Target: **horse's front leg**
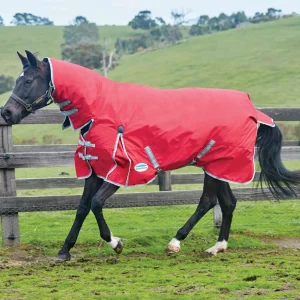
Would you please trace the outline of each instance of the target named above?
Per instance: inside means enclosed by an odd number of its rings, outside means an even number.
[[[75,245],[77,239],[81,228],[84,221],[86,217],[90,211],[92,199],[93,197],[103,184],[103,180],[99,178],[93,173],[89,178],[85,179],[85,184],[83,194],[81,198],[80,203],[77,210],[76,217],[69,233],[65,241],[63,246],[59,252],[58,251],[57,262],[62,262],[70,260],[71,256],[69,252],[71,248]]]
[[[119,254],[121,253],[123,249],[123,245],[120,238],[114,237],[110,231],[108,226],[104,218],[103,211],[103,207],[105,203],[105,201],[115,193],[119,188],[119,187],[110,183],[106,182],[105,181],[99,190],[95,195],[92,200],[91,208],[94,214],[97,221],[100,233],[101,238],[107,242],[113,248],[115,252]]]

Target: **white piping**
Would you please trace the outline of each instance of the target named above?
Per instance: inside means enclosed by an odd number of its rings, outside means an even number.
[[[69,122],[73,131],[75,132],[82,129],[83,128],[91,122],[94,122],[94,119],[92,119],[90,120],[80,127],[76,129],[74,127],[70,118],[68,117],[64,117],[66,118],[64,119],[63,124],[64,124],[67,118],[69,119]],[[53,68],[51,60],[51,58],[47,57],[46,57],[48,60],[50,66],[51,78],[52,83],[53,87],[53,91],[52,95],[54,94],[56,89],[55,86],[54,78],[53,73]],[[62,129],[68,128],[66,127]]]
[[[257,121],[258,123],[266,125],[271,127],[275,127],[277,125],[273,122],[275,121],[272,119],[273,125],[271,125],[267,123],[262,122],[258,120]]]
[[[51,58],[47,57],[46,57],[48,60],[50,67],[51,79],[53,87],[53,91],[52,95],[54,94],[56,89],[55,86],[54,78],[53,73],[53,68],[51,60]]]
[[[256,145],[254,145],[253,158],[253,175],[251,180],[247,182],[236,182],[225,179],[224,178],[220,178],[206,171],[205,168],[201,167],[204,171],[205,173],[214,178],[223,181],[234,184],[248,184],[252,182],[255,176],[255,161]],[[257,130],[256,132],[256,136],[255,141],[257,137]],[[257,127],[258,129],[258,125],[257,123]]]
[[[112,157],[112,161],[113,160],[115,164],[107,174],[105,180],[107,180],[107,179],[111,173],[115,170],[117,166],[117,161],[116,163],[115,157],[118,145],[118,143],[120,139],[121,133],[118,133],[115,144],[113,153]]]
[[[115,185],[121,187],[125,188],[136,187],[141,186],[145,186],[152,182],[157,176],[158,175],[156,175],[147,182],[144,184],[128,185],[124,185],[117,183],[114,182],[106,179],[105,177],[97,175],[97,177],[102,179],[107,182]],[[84,178],[80,178],[78,179],[82,179]]]
[[[129,177],[131,168],[132,162],[127,153],[123,137],[122,133],[121,135],[121,141],[123,148],[125,154],[129,161],[129,165],[128,174],[126,180],[126,186],[128,186]]]

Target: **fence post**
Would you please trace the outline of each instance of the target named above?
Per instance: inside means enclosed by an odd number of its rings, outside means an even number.
[[[1,215],[2,231],[2,244],[5,246],[18,246],[20,243],[20,239],[18,219],[18,213],[13,213],[11,214],[5,214]],[[15,169],[0,169],[0,197],[12,196],[16,196],[16,188],[15,173]],[[0,126],[0,159],[6,159],[4,155],[5,153],[12,152],[13,143],[12,138],[12,126]]]
[[[172,190],[171,181],[171,172],[169,171],[165,172],[161,171],[158,173],[158,177],[159,191],[170,191]]]
[[[216,206],[213,209],[213,224],[215,228],[220,228],[222,223],[222,213],[220,205],[218,201],[217,202]]]

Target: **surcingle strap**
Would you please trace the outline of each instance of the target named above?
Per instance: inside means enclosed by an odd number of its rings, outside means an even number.
[[[66,100],[62,102],[54,102],[55,104],[59,106],[59,108],[62,108],[70,104],[72,102],[70,100]]]
[[[89,141],[85,141],[79,140],[78,144],[83,146],[86,147],[90,147],[95,148],[95,144],[93,144]]]
[[[160,168],[160,166],[157,160],[150,147],[151,146],[148,146],[144,148],[145,151],[149,158],[149,159],[151,162],[154,168],[158,171],[162,170]]]
[[[206,154],[207,154],[212,147],[213,147],[216,142],[213,140],[211,140],[203,150],[197,155],[195,159],[192,160],[189,164],[189,165],[193,165],[194,164]]]
[[[87,155],[83,155],[85,154],[79,152],[78,154],[81,159],[86,160],[98,160],[98,156]]]

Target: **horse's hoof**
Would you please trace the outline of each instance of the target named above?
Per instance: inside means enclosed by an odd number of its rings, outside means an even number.
[[[68,253],[64,253],[66,254],[58,254],[58,255],[56,259],[56,263],[62,263],[66,261],[69,261],[71,259],[71,255]]]
[[[121,240],[122,239],[119,239],[116,247],[112,249],[118,254],[121,254],[123,249],[123,244]]]
[[[217,256],[217,253],[221,252],[225,252],[227,248],[228,244],[228,242],[224,240],[225,241],[219,242],[218,242],[212,247],[206,250],[205,253],[209,256]]]
[[[217,256],[217,252],[213,252],[206,250],[204,253],[208,256],[210,257],[215,256]]]
[[[180,247],[175,246],[171,245],[168,245],[168,249],[167,247],[166,252],[168,254],[174,254],[180,252]]]

